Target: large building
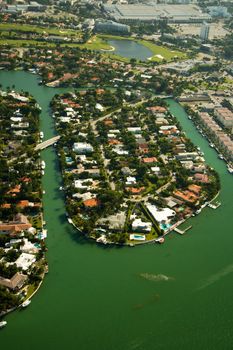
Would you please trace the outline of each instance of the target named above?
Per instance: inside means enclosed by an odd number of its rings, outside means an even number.
[[[207,41],[209,37],[210,26],[206,23],[204,23],[201,28],[200,33],[200,37],[202,41]]]
[[[171,23],[198,23],[211,20],[211,16],[207,13],[203,13],[200,8],[196,5],[190,4],[157,4],[152,2],[152,3],[144,5],[144,4],[115,5],[104,5],[103,8],[104,10],[111,19],[122,22],[127,23],[139,21],[159,21],[165,20]]]
[[[105,33],[124,34],[128,34],[130,31],[130,27],[127,25],[115,22],[111,20],[106,20],[108,21],[98,21],[95,26],[95,30],[98,32]]]

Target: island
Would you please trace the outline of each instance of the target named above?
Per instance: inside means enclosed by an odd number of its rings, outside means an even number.
[[[125,98],[121,103],[120,108],[114,106],[114,102],[119,102],[122,96],[117,88],[115,92],[103,89],[98,89],[94,91],[77,91],[56,96],[51,103],[57,131],[61,137],[57,147],[62,171],[66,201],[67,213],[70,222],[82,232],[86,237],[93,238],[98,242],[134,245],[154,241],[163,242],[163,237],[177,227],[191,216],[195,215],[215,197],[220,188],[219,178],[215,171],[205,163],[202,152],[187,138],[176,119],[169,111],[168,105],[164,99],[151,97],[147,99],[142,95],[139,100],[134,90],[124,91]],[[132,101],[127,101],[130,96]]]
[[[41,140],[43,136],[39,131],[39,120],[40,108],[35,99],[26,92],[17,93],[10,89],[6,91],[0,91],[0,111],[1,115],[0,126],[0,172],[1,182],[0,189],[1,193],[0,200],[0,316],[7,312],[20,306],[33,295],[38,288],[47,270],[47,264],[45,256],[45,244],[46,232],[43,228],[42,193],[41,180],[45,164],[41,162],[39,154],[35,151],[35,147]]]

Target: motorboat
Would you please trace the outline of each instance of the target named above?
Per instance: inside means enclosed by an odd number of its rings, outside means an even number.
[[[26,301],[22,303],[21,307],[24,308],[26,308],[31,302],[31,300],[27,299]]]
[[[7,325],[7,321],[1,321],[0,324],[0,328],[2,328],[6,326]]]

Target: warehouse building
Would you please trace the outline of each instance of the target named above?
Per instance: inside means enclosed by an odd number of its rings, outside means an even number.
[[[138,21],[158,21],[165,20],[171,23],[199,23],[211,20],[211,16],[207,13],[203,13],[198,5],[188,4],[171,5],[169,4],[157,4],[153,3],[146,5],[135,4],[119,5],[104,5],[103,8],[107,15],[113,20],[122,22],[127,23]]]

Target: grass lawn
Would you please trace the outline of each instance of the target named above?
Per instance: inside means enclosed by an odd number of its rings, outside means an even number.
[[[20,40],[0,39],[0,46],[3,45],[7,45],[19,47],[43,46],[52,47],[56,45],[55,43],[41,42],[34,40]]]
[[[51,28],[47,28],[38,26],[19,24],[9,23],[11,24],[6,23],[2,23],[1,25],[0,23],[0,31],[13,31],[28,32],[32,32],[40,34],[47,34],[65,36],[76,36],[74,37],[80,36],[80,32],[76,30],[68,29],[63,30],[58,28],[53,27]]]
[[[27,294],[25,299],[27,299],[33,294],[37,287],[38,286],[33,285],[35,284],[30,284],[27,289]]]
[[[163,59],[163,57],[166,61],[170,61],[174,59],[175,58],[183,59],[186,58],[186,54],[180,51],[174,50],[161,46],[155,44],[149,41],[143,40],[137,40],[138,43],[143,45],[152,51],[153,55],[150,60],[153,61],[161,62]],[[157,55],[163,56],[161,57],[157,57]]]
[[[81,44],[77,45],[81,48],[84,48],[92,50],[111,50],[111,46],[99,36],[96,35],[92,37],[84,44]]]

